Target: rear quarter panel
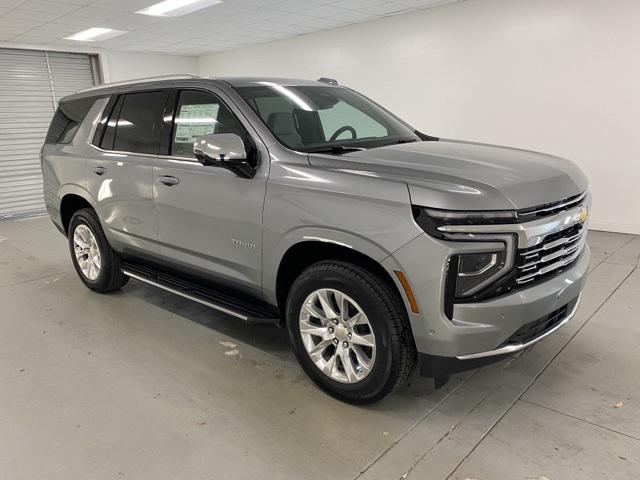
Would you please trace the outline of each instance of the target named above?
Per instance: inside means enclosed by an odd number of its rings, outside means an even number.
[[[65,194],[74,194],[82,196],[93,206],[94,202],[87,189],[87,174],[85,152],[88,138],[93,129],[94,122],[99,121],[100,114],[108,99],[104,98],[96,101],[88,113],[72,140],[69,144],[44,144],[42,154],[43,185],[45,204],[48,212],[54,223],[61,228],[62,224],[60,216],[60,203]]]

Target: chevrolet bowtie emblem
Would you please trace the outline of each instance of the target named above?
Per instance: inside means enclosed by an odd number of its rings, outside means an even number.
[[[588,209],[587,207],[583,207],[577,212],[575,217],[577,222],[581,223],[585,222],[588,216]]]

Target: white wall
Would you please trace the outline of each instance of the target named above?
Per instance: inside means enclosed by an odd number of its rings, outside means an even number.
[[[204,75],[266,75],[311,78],[330,76],[376,99],[421,130],[434,135],[530,148],[568,157],[578,163],[589,177],[594,198],[591,228],[640,234],[640,19],[640,0],[470,0],[463,2],[257,46],[199,57],[199,72]]]
[[[109,50],[101,52],[100,56],[105,82],[111,82],[151,76],[192,73],[197,73],[198,67],[198,62],[196,57],[179,56],[171,55],[118,52]]]

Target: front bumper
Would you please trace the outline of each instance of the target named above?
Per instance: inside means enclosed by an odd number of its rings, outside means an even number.
[[[549,328],[543,331],[538,335],[525,342],[513,343],[508,343],[496,349],[465,355],[460,355],[453,357],[437,356],[424,353],[419,353],[420,374],[423,376],[445,378],[454,373],[477,368],[499,361],[519,351],[524,350],[554,333],[567,323],[574,317],[578,307],[580,299],[580,294],[578,298],[571,302],[566,314],[559,321]]]
[[[556,275],[530,286],[524,286],[506,295],[475,303],[455,303],[450,319],[445,314],[444,295],[446,271],[446,259],[459,252],[480,251],[487,246],[479,242],[454,242],[437,240],[424,233],[397,251],[383,263],[388,270],[402,270],[408,278],[419,307],[419,313],[408,311],[416,346],[421,358],[421,370],[424,375],[437,376],[444,370],[460,371],[502,358],[545,338],[559,329],[573,317],[586,278],[591,252],[586,242],[575,261]],[[539,238],[571,225],[565,219],[571,219],[574,212],[566,212],[529,225],[522,224],[521,246],[528,247]],[[547,328],[543,328],[523,341],[513,341],[514,334],[554,312],[560,311],[564,307],[568,308]]]
[[[575,315],[580,301],[581,293],[577,298],[569,303],[566,308],[566,313],[555,322],[547,328],[543,330],[537,335],[525,341],[511,342],[507,342],[502,346],[495,349],[471,354],[461,355],[457,355],[456,358],[463,361],[502,355],[513,354],[531,346],[554,333],[571,320]]]

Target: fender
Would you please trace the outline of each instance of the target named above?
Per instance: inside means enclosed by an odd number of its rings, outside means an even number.
[[[277,304],[276,292],[277,276],[280,265],[286,253],[293,247],[300,244],[310,242],[324,242],[348,249],[366,256],[377,262],[393,277],[393,273],[388,270],[389,264],[382,266],[383,262],[391,256],[393,252],[363,236],[350,232],[330,228],[315,226],[303,226],[291,230],[281,237],[268,257],[263,257],[263,293],[265,301]]]
[[[89,191],[80,185],[72,183],[68,183],[61,186],[58,190],[58,194],[55,206],[56,209],[55,213],[52,213],[53,208],[48,206],[49,212],[53,222],[63,234],[65,234],[63,226],[61,211],[62,200],[68,195],[74,195],[83,198],[88,203],[89,203],[94,210],[99,213],[96,200],[92,196]],[[104,230],[105,225],[103,223],[101,215],[98,213],[98,217]]]
[[[57,206],[59,211],[62,200],[66,195],[71,194],[77,195],[83,198],[95,209],[97,209],[97,202],[93,197],[88,190],[80,185],[71,183],[63,184],[59,189]]]

